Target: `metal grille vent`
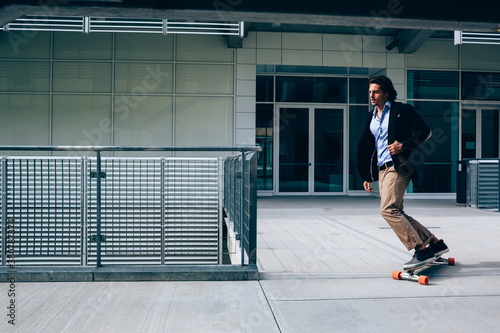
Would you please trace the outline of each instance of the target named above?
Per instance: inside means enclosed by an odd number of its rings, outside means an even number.
[[[483,208],[498,209],[499,205],[499,163],[479,163],[478,166],[477,191],[477,202],[478,208]]]
[[[500,161],[493,159],[472,159],[467,161],[467,205],[478,208],[493,209],[500,209],[499,171],[500,165]]]
[[[146,33],[163,33],[163,20],[159,19],[145,20],[147,19],[133,19],[111,18],[90,18],[89,25],[89,32],[131,32],[135,33],[139,32]]]
[[[0,30],[11,31],[55,31],[78,32],[83,32],[84,22],[84,17],[23,17],[15,20],[7,24],[2,28],[0,26]]]
[[[32,17],[26,16],[15,20],[0,28],[0,30],[9,31],[58,31],[90,33],[95,32],[118,32],[141,33],[178,34],[206,34],[215,35],[238,36],[243,38],[244,34],[244,23],[194,22],[176,22],[165,19],[145,19],[123,18],[72,17]]]
[[[495,44],[500,45],[500,33],[483,33],[471,32],[455,31],[454,36],[454,45],[461,44]]]

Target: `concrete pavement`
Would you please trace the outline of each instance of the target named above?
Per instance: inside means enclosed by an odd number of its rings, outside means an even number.
[[[430,285],[424,286],[408,281],[396,281],[391,278],[392,271],[397,270],[411,257],[378,213],[378,199],[367,197],[262,197],[258,203],[258,263],[260,280],[256,281],[138,282],[15,283],[15,326],[8,324],[9,283],[0,284],[0,308],[4,309],[0,321],[0,332],[394,332],[404,330],[416,331],[497,332],[500,325],[500,241],[500,213],[455,206],[454,200],[406,200],[406,212],[427,226],[451,247],[449,256],[457,258],[457,266],[434,266],[425,272],[430,278]]]

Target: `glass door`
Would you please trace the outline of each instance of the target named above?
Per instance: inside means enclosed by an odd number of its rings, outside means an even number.
[[[314,192],[344,192],[344,150],[344,115],[343,109],[331,109],[315,108],[314,114]]]
[[[279,107],[278,124],[279,139],[278,150],[278,164],[279,168],[278,173],[278,192],[283,193],[309,193],[309,187],[310,152],[309,147],[309,108],[303,108]]]
[[[462,110],[462,139],[461,145],[462,159],[469,158],[498,158],[500,155],[500,137],[499,133],[500,123],[500,107],[484,107],[464,107]]]
[[[481,158],[497,158],[500,156],[499,145],[500,140],[499,133],[500,122],[499,117],[500,109],[481,109]]]
[[[326,107],[317,108],[311,107],[284,107],[277,107],[277,153],[275,165],[278,165],[276,192],[280,194],[295,194],[346,193],[345,155],[346,151],[345,143],[345,109],[337,107],[330,108]]]

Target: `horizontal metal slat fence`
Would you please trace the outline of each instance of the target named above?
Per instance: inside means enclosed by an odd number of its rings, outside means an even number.
[[[219,241],[219,224],[221,220],[219,213],[219,161],[215,159],[200,159],[196,160],[182,159],[167,159],[165,163],[166,186],[164,203],[166,219],[168,223],[165,229],[165,264],[183,264],[187,263],[208,264],[217,264],[221,245]]]
[[[7,208],[5,204],[5,200],[7,192],[6,191],[6,175],[4,171],[6,168],[6,164],[7,160],[6,157],[2,157],[0,165],[0,187],[1,191],[0,196],[0,205],[1,209],[0,213],[2,214],[2,224],[0,227],[0,251],[2,255],[1,258],[1,265],[3,266],[7,265],[7,249],[6,245],[7,235],[7,223],[11,224],[7,220]]]
[[[45,265],[49,264],[66,265],[81,265],[82,225],[82,200],[81,165],[78,160],[63,158],[52,159],[48,158],[15,158],[6,160],[5,169],[6,195],[2,207],[6,206],[6,219],[12,222],[15,229],[15,256],[17,265],[28,263],[32,265]]]
[[[102,181],[101,232],[107,238],[102,244],[102,264],[106,265],[118,263],[123,264],[160,264],[162,251],[161,242],[162,219],[161,214],[161,160],[157,158],[102,158],[102,168],[107,177]],[[88,189],[88,221],[97,221],[97,189],[96,178],[87,177]],[[89,242],[88,259],[87,265],[96,265],[96,242]],[[96,223],[89,223],[88,228],[90,235],[97,235]],[[88,159],[88,170],[95,170],[96,159]]]
[[[256,264],[256,251],[257,247],[256,242],[257,208],[256,204],[257,196],[256,180],[257,174],[257,154],[253,153],[249,153],[229,158],[224,161],[224,172],[226,176],[224,185],[225,189],[224,206],[228,221],[233,224],[236,238],[239,242],[239,246],[241,250],[241,263]]]
[[[15,228],[15,253],[16,265],[37,265],[41,266],[66,265],[96,266],[117,264],[130,265],[221,264],[222,241],[222,184],[228,176],[223,174],[221,158],[174,158],[170,157],[132,158],[102,157],[98,153],[97,159],[93,157],[3,157],[0,165],[1,209],[2,213],[1,246],[2,265],[6,265],[6,226],[11,222]],[[239,151],[247,148],[233,148],[216,150]],[[103,150],[119,150],[114,147],[99,147]],[[205,148],[199,150],[208,152],[212,149]],[[99,164],[101,173],[95,171]],[[101,186],[96,183],[99,175]],[[190,148],[178,149],[186,152]],[[7,150],[14,150],[10,145]]]
[[[478,208],[491,209],[500,211],[500,159],[467,159],[467,205]]]

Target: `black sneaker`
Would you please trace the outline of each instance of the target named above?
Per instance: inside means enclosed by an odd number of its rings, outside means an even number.
[[[425,248],[425,249],[418,251],[416,249],[413,259],[403,265],[404,270],[415,269],[428,263],[431,262],[436,259],[436,258],[431,248]]]
[[[439,256],[443,255],[445,253],[449,252],[449,249],[446,245],[442,239],[435,244],[434,245],[430,245],[430,247],[436,257]]]

